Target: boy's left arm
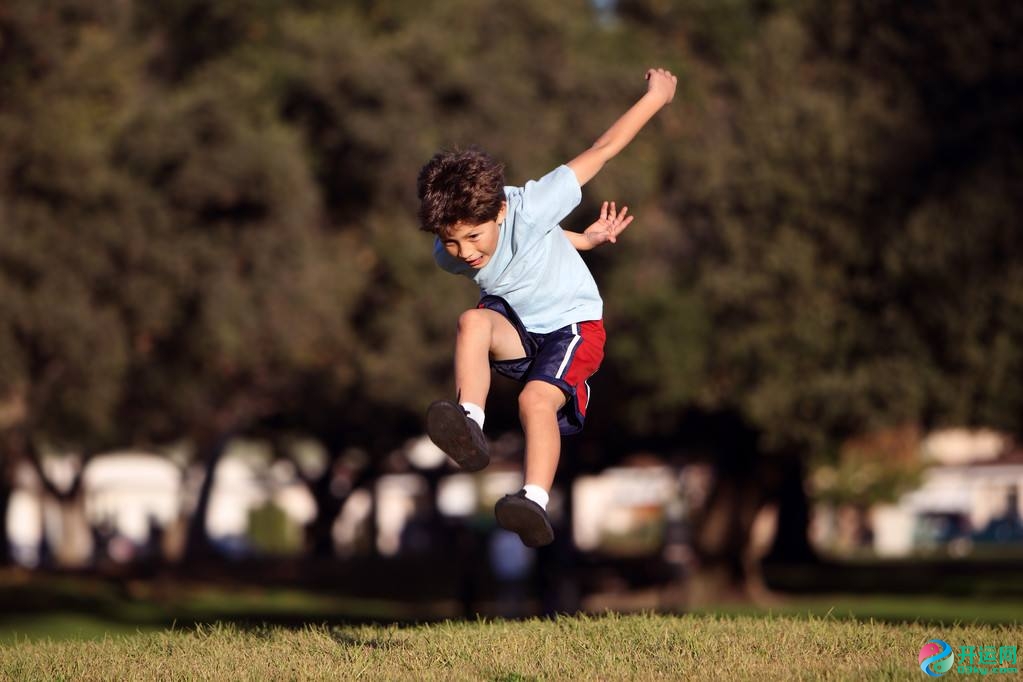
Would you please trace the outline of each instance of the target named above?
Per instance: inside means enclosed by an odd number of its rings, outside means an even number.
[[[589,250],[604,243],[616,243],[617,237],[633,220],[635,216],[627,215],[629,207],[625,206],[619,211],[617,210],[615,202],[604,201],[602,206],[599,218],[581,233],[564,230],[565,235],[576,249],[580,251]]]
[[[677,78],[665,69],[649,69],[645,76],[648,83],[647,92],[601,136],[596,141],[592,146],[567,164],[574,172],[580,185],[584,185],[600,171],[606,162],[618,154],[635,136],[644,125],[664,106],[672,101],[675,93]]]

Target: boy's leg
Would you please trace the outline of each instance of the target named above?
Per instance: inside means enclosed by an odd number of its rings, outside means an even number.
[[[498,360],[517,359],[526,355],[518,331],[504,316],[492,310],[478,308],[464,312],[459,319],[455,355],[455,384],[460,403],[444,400],[433,403],[427,411],[427,432],[432,441],[447,454],[464,470],[477,471],[487,466],[489,459],[488,445],[482,431],[483,410],[490,385],[490,356]],[[477,413],[470,417],[470,411]]]
[[[517,533],[524,544],[531,547],[537,547],[549,544],[554,538],[553,529],[546,511],[547,496],[552,486],[560,455],[561,436],[558,423],[557,413],[565,404],[567,399],[561,389],[545,381],[530,380],[519,396],[520,417],[526,437],[525,470],[525,485],[517,494],[504,496],[494,508],[499,525],[508,530]]]
[[[521,358],[526,355],[519,333],[508,319],[494,310],[479,308],[465,311],[459,318],[455,354],[455,383],[460,402],[468,402],[484,407],[490,386],[491,378],[490,358],[500,361]]]
[[[560,435],[574,433],[581,429],[589,399],[589,389],[585,380],[596,371],[602,359],[605,336],[601,321],[585,321],[545,336],[533,359],[525,387],[520,395],[520,416],[526,436],[525,486],[518,493],[505,496],[494,506],[499,525],[518,534],[525,545],[534,547],[550,544],[554,536],[546,508],[560,457]]]
[[[528,382],[519,397],[520,417],[526,438],[525,457],[525,484],[538,486],[549,492],[552,487],[560,456],[561,436],[556,413],[566,404],[566,396],[561,389],[545,381],[534,380]]]

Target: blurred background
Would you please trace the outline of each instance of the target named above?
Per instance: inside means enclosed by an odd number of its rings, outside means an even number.
[[[1023,138],[1023,5],[1013,2],[862,0],[443,0],[146,0],[4,0],[0,10],[0,634],[113,631],[221,619],[286,622],[532,615],[609,609],[854,608],[876,617],[1009,621],[1023,613],[1023,448]],[[558,541],[536,552],[494,527],[492,503],[521,484],[522,445],[513,385],[497,378],[487,411],[495,462],[481,474],[461,474],[422,435],[428,402],[452,395],[451,361],[456,317],[477,300],[473,283],[441,272],[431,258],[432,237],[416,229],[415,175],[436,150],[477,144],[505,162],[510,185],[538,177],[582,151],[645,91],[643,73],[655,65],[679,75],[677,98],[592,182],[565,227],[578,230],[594,220],[603,199],[627,204],[638,219],[618,244],[585,255],[605,297],[609,343],[584,434],[566,439],[552,506]]]

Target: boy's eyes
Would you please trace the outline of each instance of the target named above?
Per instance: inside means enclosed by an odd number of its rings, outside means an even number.
[[[466,236],[465,239],[467,241],[477,241],[480,236],[477,232]],[[451,246],[457,246],[459,240],[446,240],[444,243]]]

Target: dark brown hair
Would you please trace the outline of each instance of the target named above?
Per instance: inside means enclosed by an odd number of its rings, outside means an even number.
[[[420,171],[417,182],[418,197],[420,201],[419,218],[421,229],[439,235],[460,222],[477,224],[496,219],[505,200],[504,187],[504,166],[477,147],[461,151],[443,151],[434,155]]]

